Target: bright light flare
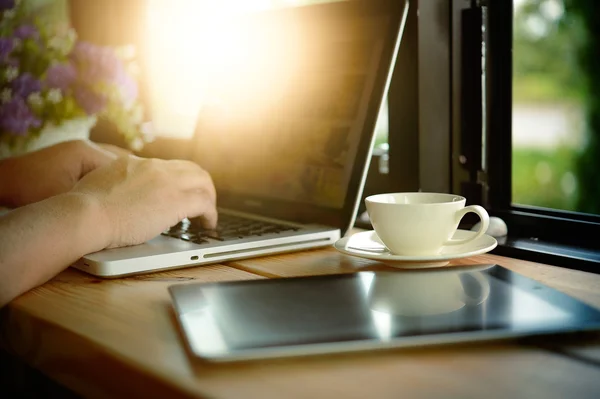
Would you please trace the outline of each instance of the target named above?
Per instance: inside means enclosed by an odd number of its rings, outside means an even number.
[[[148,0],[147,16],[146,65],[150,83],[148,88],[151,104],[154,127],[158,135],[165,135],[177,137],[192,137],[197,117],[202,104],[220,100],[220,96],[243,93],[253,97],[253,104],[258,104],[266,94],[261,94],[266,78],[272,88],[282,84],[296,61],[290,50],[289,37],[285,38],[258,26],[250,27],[242,22],[242,17],[249,12],[270,8],[271,0],[222,0],[218,1],[194,0]]]

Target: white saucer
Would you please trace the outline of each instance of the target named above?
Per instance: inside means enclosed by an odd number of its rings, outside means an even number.
[[[345,237],[337,241],[333,246],[339,251],[346,254],[379,261],[396,267],[407,268],[437,267],[447,265],[450,260],[458,259],[481,254],[489,252],[497,246],[497,242],[495,238],[485,234],[477,239],[463,245],[449,246],[445,247],[437,254],[414,256],[393,255],[383,244],[374,230],[362,232],[357,233],[349,237]],[[475,234],[476,232],[458,229],[452,238],[456,239],[463,239]]]

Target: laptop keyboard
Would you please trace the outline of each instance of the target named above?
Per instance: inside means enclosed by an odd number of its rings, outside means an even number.
[[[202,229],[199,219],[186,219],[162,233],[163,235],[199,244],[208,243],[208,239],[213,239],[219,241],[227,241],[250,237],[263,236],[269,234],[275,234],[288,231],[297,231],[299,228],[235,216],[222,213],[219,217],[218,227],[214,230]]]

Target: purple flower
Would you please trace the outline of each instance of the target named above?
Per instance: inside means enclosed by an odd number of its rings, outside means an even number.
[[[106,81],[112,83],[116,82],[125,72],[124,66],[122,62],[111,48],[99,46],[85,42],[77,42],[72,53],[72,58],[80,71],[80,77],[85,81]]]
[[[41,122],[31,111],[25,102],[23,98],[18,97],[14,97],[11,101],[5,104],[0,107],[0,132],[8,132],[14,135],[22,136],[26,135],[30,128],[36,128],[41,126]]]
[[[37,40],[39,37],[39,33],[35,26],[31,25],[22,25],[15,29],[14,34],[15,37],[22,40],[31,38],[32,39]]]
[[[70,62],[66,64],[59,64],[52,66],[47,70],[46,79],[46,86],[50,88],[57,88],[62,90],[66,90],[75,80],[77,76],[77,72],[75,68]]]
[[[14,8],[15,4],[15,0],[0,0],[0,11],[2,11]]]
[[[13,91],[13,95],[22,97],[27,98],[31,93],[41,91],[41,82],[28,73],[24,73],[16,78],[11,82],[11,87]]]
[[[11,38],[0,38],[0,60],[4,60],[11,52],[13,49],[14,44],[13,43],[13,39]]]
[[[102,111],[106,105],[107,99],[103,96],[93,91],[86,87],[82,86],[77,86],[74,90],[74,96],[76,101],[83,109],[88,115],[93,115],[98,113]]]

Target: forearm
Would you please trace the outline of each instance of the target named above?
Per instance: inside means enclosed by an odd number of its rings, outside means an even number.
[[[73,263],[83,255],[103,249],[108,245],[107,227],[99,205],[90,197],[80,194],[66,193],[14,210],[0,218],[0,307],[25,292],[45,282]]]

